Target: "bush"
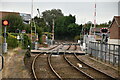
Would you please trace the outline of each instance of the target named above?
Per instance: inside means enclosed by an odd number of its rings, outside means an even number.
[[[22,45],[23,49],[27,49],[29,44],[30,45],[31,45],[31,41],[29,37],[25,34],[23,36],[23,47]]]
[[[78,35],[79,36],[75,36],[74,40],[77,40],[75,41],[80,40],[80,36]]]
[[[15,38],[8,36],[7,38],[8,48],[14,48],[18,47],[18,40]]]

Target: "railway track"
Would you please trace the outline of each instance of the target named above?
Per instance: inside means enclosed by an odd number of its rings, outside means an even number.
[[[87,76],[91,79],[96,79],[94,80],[101,79],[105,79],[103,80],[107,79],[111,80],[115,80],[116,79],[102,72],[95,68],[94,68],[87,64],[83,62],[79,59],[75,53],[73,55],[75,56],[69,57],[71,56],[66,56],[64,52],[64,56],[66,60],[70,65],[74,66],[74,68],[75,68]],[[77,48],[76,44],[74,49],[76,50]],[[80,68],[80,66],[81,66],[81,67]]]
[[[39,80],[38,79],[43,77],[40,77],[44,75],[39,76],[41,75],[37,75],[40,74],[39,67],[43,67],[43,69],[46,65],[47,67],[47,68],[45,72],[47,73],[45,74],[51,74],[49,75],[53,77],[48,77],[51,78],[58,79],[62,80],[68,78],[73,79],[71,78],[75,79],[92,80],[102,79],[106,80],[107,79],[114,80],[116,79],[96,69],[81,61],[76,54],[77,53],[74,53],[71,55],[66,54],[67,49],[68,50],[73,51],[73,50],[77,50],[77,47],[79,46],[75,45],[63,45],[58,47],[57,45],[55,48],[51,49],[51,53],[50,54],[43,57],[41,56],[45,54],[38,54],[34,59],[32,65],[33,77],[34,75],[35,80]],[[66,51],[64,53],[64,55],[56,55],[58,51],[59,54],[59,49]],[[42,65],[38,63],[42,63],[40,62],[44,61],[45,65]],[[83,67],[78,66],[77,64],[83,65],[81,66]],[[43,74],[42,71],[41,74]],[[63,48],[65,49],[62,49]],[[37,65],[38,64],[40,65]]]
[[[37,56],[35,56],[35,58],[33,59],[33,62],[32,62],[32,73],[33,73],[33,76],[35,80],[39,80],[40,77],[38,76],[38,73],[41,72],[38,70],[39,68],[38,69],[36,68],[36,64],[39,64],[40,63],[40,60],[37,60],[41,58],[40,56],[44,54],[39,54]],[[51,71],[48,64],[49,64],[47,60],[47,57],[49,57],[46,55],[46,58],[43,59],[46,61],[46,66],[48,67],[46,69],[47,69],[46,71]],[[53,74],[52,76],[54,77],[51,77],[51,78],[58,78],[52,72],[51,74]],[[51,48],[50,50],[53,50],[55,48],[58,47],[59,45],[56,46]],[[47,72],[50,73],[50,72]],[[38,62],[39,61],[39,62]],[[44,66],[43,66],[44,67]],[[50,76],[51,76],[51,75]]]
[[[66,56],[66,52],[64,52],[64,58],[68,64],[69,64],[75,69],[79,72],[83,74],[81,75],[83,75],[87,78],[86,79],[90,80],[94,80],[95,79],[91,76],[82,71],[72,63],[70,62]],[[76,50],[76,46],[75,45],[74,50]],[[70,48],[69,47],[69,49],[70,49]],[[73,49],[73,48],[72,47],[72,49]]]
[[[76,79],[83,79],[88,80],[90,79],[83,74],[84,73],[79,73],[77,70],[72,67],[70,67],[72,66],[68,64],[65,60],[63,55],[58,57],[54,57],[53,53],[51,53],[48,58],[48,61],[51,69],[55,74],[58,78],[58,79],[62,80],[68,78],[73,79],[71,78]],[[70,46],[66,49],[66,50],[70,49]]]
[[[54,49],[48,57],[48,63],[50,67],[53,72],[57,77],[58,78],[61,80],[62,80],[62,77],[57,73],[53,67],[53,65],[51,63],[51,57],[53,53]],[[63,47],[63,46],[62,45],[62,47]],[[60,48],[59,47],[59,49],[60,49]]]
[[[32,65],[32,72],[35,79],[35,80],[39,80],[38,79],[36,75],[35,69],[35,65],[36,59],[42,54],[38,54],[34,59]]]
[[[82,71],[83,71],[92,76],[93,76],[94,79],[98,79],[102,78],[103,79],[116,80],[116,79],[110,76],[99,70],[93,67],[92,67],[89,65],[80,60],[74,52],[74,55],[79,62],[79,64],[83,65],[83,68],[86,68],[88,70],[82,69]]]

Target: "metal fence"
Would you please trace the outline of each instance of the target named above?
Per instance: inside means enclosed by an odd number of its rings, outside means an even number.
[[[89,42],[89,44],[87,46],[88,50],[87,48],[87,53],[91,55],[93,57],[94,57],[99,60],[104,61],[108,63],[113,65],[114,66],[118,66],[120,69],[120,45],[112,44],[105,44],[98,42]]]

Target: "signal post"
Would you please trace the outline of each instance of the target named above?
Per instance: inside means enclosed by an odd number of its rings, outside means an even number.
[[[7,48],[6,35],[6,28],[9,24],[9,21],[7,20],[2,20],[2,24],[4,27],[4,38],[3,49],[2,47],[3,51],[2,49],[3,53],[7,53]]]

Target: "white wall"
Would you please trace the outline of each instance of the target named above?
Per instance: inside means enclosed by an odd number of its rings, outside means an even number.
[[[118,3],[118,14],[120,17],[120,0]]]
[[[120,46],[120,39],[109,39],[108,42],[110,44],[119,44]]]

